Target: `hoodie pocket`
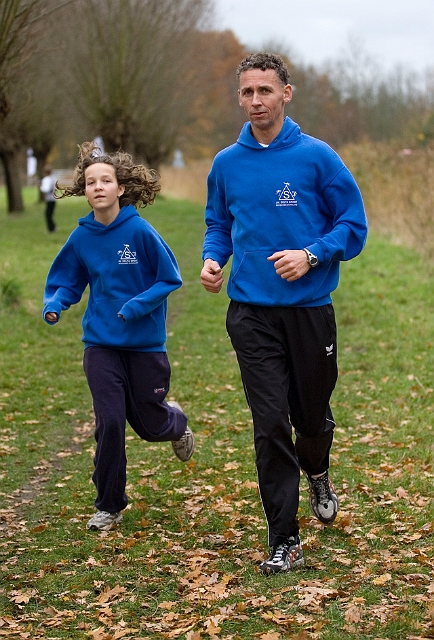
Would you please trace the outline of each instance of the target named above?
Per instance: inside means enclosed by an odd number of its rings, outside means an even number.
[[[311,300],[315,291],[315,281],[311,270],[296,281],[289,282],[276,273],[274,262],[267,261],[267,257],[274,253],[273,249],[254,251],[248,251],[244,253],[241,262],[231,275],[231,281],[228,287],[228,295],[236,300],[249,303],[270,306],[283,306],[301,304]]]
[[[159,345],[165,343],[166,335],[164,313],[158,308],[152,312],[140,318],[126,322],[117,315],[128,299],[114,299],[97,302],[90,314],[86,313],[83,319],[84,342],[120,348],[145,348]]]

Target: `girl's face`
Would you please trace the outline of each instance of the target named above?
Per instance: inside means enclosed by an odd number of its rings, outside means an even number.
[[[124,193],[125,185],[119,185],[116,176],[115,170],[113,166],[105,163],[95,163],[85,169],[85,195],[89,203],[93,208],[96,219],[102,221],[115,217],[120,210],[119,203],[119,197]]]

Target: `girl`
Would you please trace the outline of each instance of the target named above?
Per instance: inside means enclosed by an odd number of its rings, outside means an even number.
[[[85,142],[80,146],[79,161],[74,173],[72,187],[61,188],[56,184],[58,198],[85,195],[93,211],[82,218],[51,266],[45,287],[43,317],[48,324],[58,323],[62,311],[79,302],[87,285],[90,289],[88,305],[83,317],[84,369],[92,396],[96,423],[95,438],[97,443],[92,478],[97,490],[95,504],[97,511],[87,524],[89,530],[108,530],[122,520],[122,510],[127,506],[125,434],[126,420],[142,439],[152,442],[171,441],[176,457],[186,462],[194,452],[194,436],[178,403],[165,401],[170,381],[170,367],[165,348],[167,296],[182,284],[176,260],[171,250],[151,225],[139,215],[135,207],[152,204],[161,187],[156,173],[144,166],[135,164],[131,156],[122,152],[102,155],[94,143]]]

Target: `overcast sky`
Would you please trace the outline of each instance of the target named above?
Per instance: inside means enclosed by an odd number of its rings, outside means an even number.
[[[319,67],[324,61],[337,59],[348,46],[350,38],[359,41],[365,51],[386,71],[395,68],[399,63],[409,70],[424,71],[429,67],[434,68],[434,0],[215,0],[216,27],[220,30],[231,29],[241,42],[253,50],[259,49],[263,43],[271,39],[289,47],[295,62],[311,63]]]

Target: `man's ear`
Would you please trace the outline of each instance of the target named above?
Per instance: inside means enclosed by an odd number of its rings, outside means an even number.
[[[292,99],[292,86],[288,84],[288,85],[285,86],[284,91],[284,103],[289,103]]]

